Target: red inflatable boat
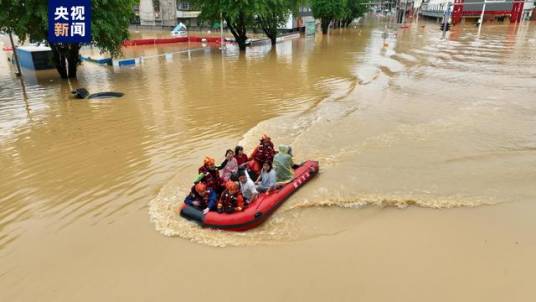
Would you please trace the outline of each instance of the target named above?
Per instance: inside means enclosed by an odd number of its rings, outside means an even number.
[[[205,215],[199,210],[193,207],[184,204],[179,215],[185,218],[196,222],[203,227],[215,228],[232,231],[244,231],[256,227],[262,223],[291,195],[318,173],[320,164],[316,161],[307,161],[295,170],[295,176],[293,180],[280,189],[267,193],[262,193],[243,211],[230,214],[210,212]]]

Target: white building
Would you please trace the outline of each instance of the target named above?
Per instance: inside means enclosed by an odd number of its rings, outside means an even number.
[[[140,0],[139,10],[140,24],[143,25],[151,25],[174,26],[177,24],[177,4],[176,0],[160,0],[156,2],[152,0]]]

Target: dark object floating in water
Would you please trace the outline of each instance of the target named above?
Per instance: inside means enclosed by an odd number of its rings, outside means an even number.
[[[102,92],[91,94],[90,94],[88,90],[84,88],[79,88],[71,92],[76,98],[81,99],[98,99],[113,98],[117,98],[121,97],[125,94],[121,92]]]

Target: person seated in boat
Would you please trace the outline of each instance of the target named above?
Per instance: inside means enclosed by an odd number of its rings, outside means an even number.
[[[244,152],[243,147],[238,145],[238,146],[235,147],[235,150],[234,155],[237,161],[237,163],[239,167],[243,167],[247,166],[248,161],[248,157]]]
[[[244,200],[242,194],[239,189],[239,185],[235,182],[230,180],[225,183],[225,189],[222,194],[217,204],[217,211],[220,213],[228,213],[239,212],[244,209]]]
[[[250,157],[249,168],[255,175],[259,174],[261,169],[264,162],[272,162],[275,154],[274,146],[269,135],[263,134],[260,140],[259,145],[255,148]]]
[[[217,168],[215,165],[215,160],[210,157],[205,157],[203,166],[198,169],[199,177],[202,182],[206,184],[207,187],[212,189],[219,193],[222,191],[222,182]]]
[[[270,162],[264,162],[263,167],[259,176],[256,182],[256,188],[258,192],[268,192],[273,189],[275,188],[276,182],[276,175],[275,171],[272,167],[272,163]]]
[[[216,191],[212,189],[207,187],[205,183],[201,182],[197,182],[191,189],[191,193],[185,198],[184,203],[188,205],[196,208],[203,211],[203,215],[207,213],[211,210],[217,210],[217,201],[218,197]]]
[[[279,145],[278,148],[279,152],[274,156],[273,166],[275,171],[276,177],[276,181],[278,184],[282,183],[286,183],[292,180],[294,176],[294,170],[300,166],[295,164],[294,164],[293,160],[292,149],[289,145]]]
[[[235,159],[233,150],[229,149],[228,149],[225,154],[225,159],[222,163],[218,168],[220,171],[221,177],[223,180],[225,182],[229,180],[232,174],[232,173],[236,173],[238,170],[238,164],[236,158]]]
[[[254,183],[251,179],[248,173],[245,169],[240,169],[238,173],[239,173],[239,180],[240,190],[244,199],[246,203],[247,204],[251,203],[256,197],[258,194],[258,192]]]

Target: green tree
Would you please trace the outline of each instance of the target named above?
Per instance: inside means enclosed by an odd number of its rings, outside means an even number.
[[[246,50],[247,28],[255,25],[255,14],[256,4],[255,0],[221,0],[217,1],[211,0],[194,0],[193,3],[201,12],[200,18],[209,21],[216,21],[223,18],[239,46],[240,50]]]
[[[62,78],[75,78],[79,59],[80,44],[53,44],[48,42],[48,1],[44,0],[0,0],[0,29],[13,32],[18,36],[20,41],[42,42],[45,41],[51,47],[56,68]],[[97,47],[102,51],[107,51],[114,57],[120,54],[121,44],[128,36],[128,26],[133,13],[133,6],[137,0],[92,0],[92,14],[91,25],[92,45]]]
[[[327,34],[330,23],[334,20],[343,18],[345,13],[346,0],[310,0],[311,7],[313,14],[315,18],[321,19],[321,28],[323,34]]]
[[[346,27],[355,19],[362,16],[366,11],[366,5],[365,5],[363,0],[346,0],[345,3],[344,11],[342,19],[342,26]]]
[[[298,5],[298,1],[286,0],[260,0],[256,2],[256,15],[260,26],[266,35],[271,41],[272,45],[276,45],[276,40],[279,29],[286,23],[291,13],[297,11]]]

